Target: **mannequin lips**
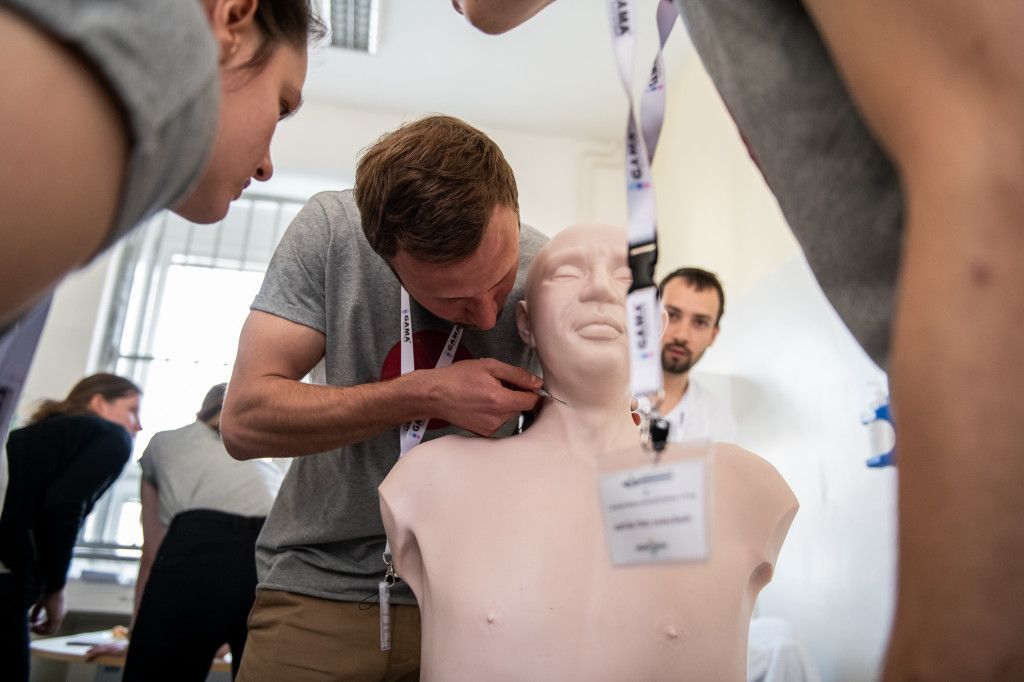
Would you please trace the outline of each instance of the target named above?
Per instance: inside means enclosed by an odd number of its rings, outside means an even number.
[[[582,338],[600,340],[605,339],[610,340],[618,338],[624,333],[624,329],[621,323],[616,319],[602,316],[593,318],[586,320],[576,328],[576,331]]]

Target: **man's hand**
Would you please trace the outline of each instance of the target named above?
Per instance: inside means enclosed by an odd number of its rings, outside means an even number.
[[[126,655],[129,644],[128,640],[117,641],[96,645],[87,650],[85,654],[85,661],[90,662],[102,656],[107,656],[122,657]]]
[[[490,35],[503,33],[521,24],[533,16],[554,0],[452,0],[453,7],[458,13],[463,14],[470,23],[478,29]]]
[[[62,587],[61,589],[43,596],[33,607],[30,616],[31,631],[38,634],[51,635],[56,634],[65,617],[66,613],[64,602],[64,591]]]
[[[430,414],[469,431],[485,436],[490,436],[502,425],[522,412],[532,410],[541,398],[531,391],[542,386],[543,381],[526,370],[491,359],[476,359],[457,362],[446,368],[422,371],[424,375],[431,383],[430,391],[433,403],[437,406]]]

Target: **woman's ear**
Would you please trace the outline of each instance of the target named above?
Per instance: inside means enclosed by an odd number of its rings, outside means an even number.
[[[96,393],[90,399],[88,405],[90,411],[98,416],[103,416],[106,414],[107,402],[100,393]]]
[[[516,322],[520,337],[525,344],[531,348],[535,348],[535,344],[529,319],[527,304],[525,300],[522,300],[517,303],[516,310]]]
[[[206,0],[205,5],[212,33],[219,46],[221,64],[226,63],[238,53],[242,46],[244,36],[255,27],[255,13],[258,6],[258,0]]]

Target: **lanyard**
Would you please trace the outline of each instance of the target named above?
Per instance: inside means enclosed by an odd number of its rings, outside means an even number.
[[[654,278],[654,268],[658,257],[655,198],[651,176],[651,164],[663,124],[665,104],[665,78],[662,50],[675,24],[679,12],[670,0],[661,0],[658,5],[657,20],[660,44],[648,81],[640,100],[640,127],[639,131],[632,101],[632,68],[635,38],[635,10],[633,0],[607,0],[613,47],[621,81],[629,102],[625,151],[626,186],[629,217],[629,263],[634,279],[627,298],[627,318],[630,340],[631,389],[637,396],[660,392],[662,385],[660,358],[661,316],[658,304],[658,293]]]
[[[411,315],[410,297],[403,286],[401,292],[401,371],[403,375],[415,369]],[[404,423],[400,429],[400,458],[405,455],[408,451],[420,443],[425,432],[429,417]],[[435,368],[441,368],[448,367],[451,363],[460,341],[463,329],[461,325],[453,325],[443,351],[437,361]]]
[[[382,650],[390,650],[390,633],[389,606],[390,588],[394,585],[397,578],[391,559],[390,544],[387,539],[383,558],[387,567],[385,579],[379,583],[381,647]],[[401,374],[406,374],[414,370],[415,365],[410,298],[405,288],[401,287],[401,337],[400,342]],[[400,428],[400,459],[410,450],[421,442],[430,418],[424,418],[404,423]],[[452,362],[460,341],[463,329],[461,325],[455,324],[452,329],[443,350],[436,363],[435,368],[449,367]]]

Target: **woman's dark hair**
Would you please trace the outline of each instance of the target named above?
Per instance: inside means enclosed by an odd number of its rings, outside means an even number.
[[[71,390],[65,399],[59,401],[50,399],[44,400],[28,422],[33,424],[53,416],[83,415],[93,413],[88,405],[95,395],[99,395],[108,402],[131,395],[141,395],[142,391],[136,384],[125,378],[110,373],[98,373],[80,380]]]
[[[204,398],[200,411],[197,412],[197,419],[204,422],[208,422],[221,413],[227,385],[225,382],[214,386],[209,390]]]
[[[278,46],[285,44],[304,49],[310,42],[318,42],[327,36],[327,28],[318,14],[318,4],[312,0],[259,0],[255,14],[255,22],[261,33],[262,41],[255,54],[242,68],[260,70],[269,60]]]

